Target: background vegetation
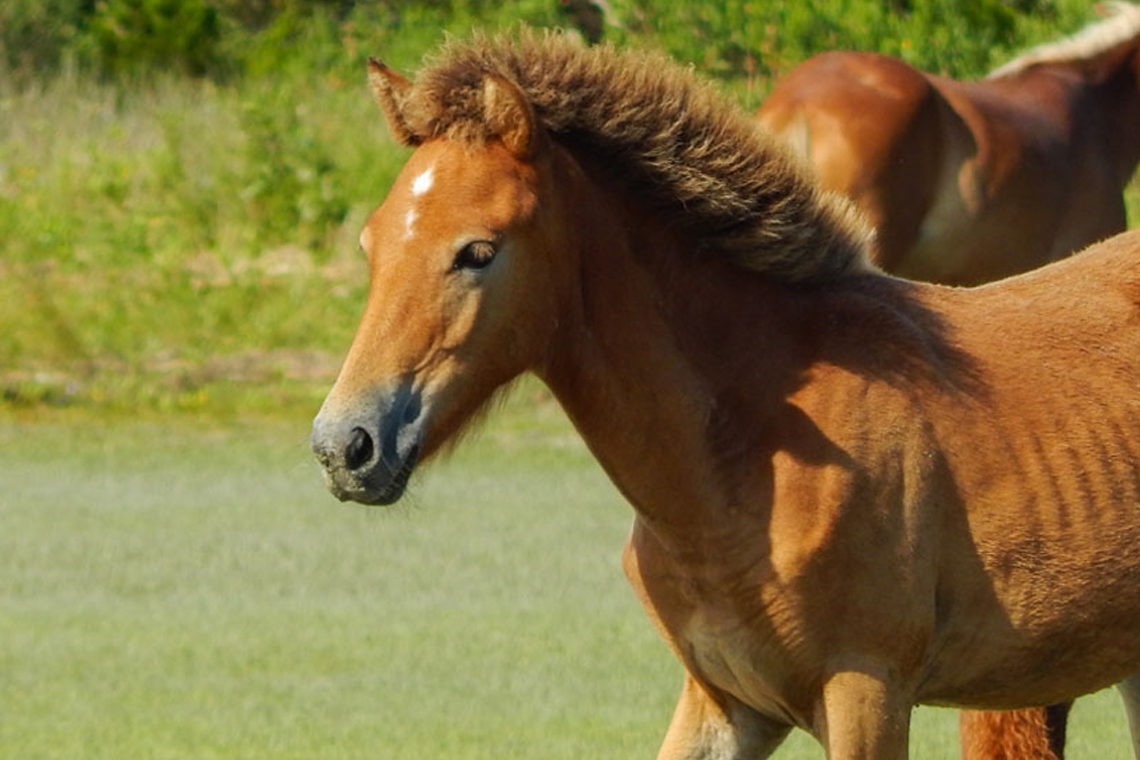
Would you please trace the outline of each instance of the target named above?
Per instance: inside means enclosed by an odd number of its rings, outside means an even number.
[[[571,0],[442,0],[354,2],[350,0],[11,0],[0,5],[0,393],[7,404],[88,404],[196,409],[316,402],[347,343],[363,298],[365,271],[354,240],[366,212],[378,202],[405,156],[390,140],[363,85],[363,60],[372,53],[407,71],[446,34],[517,25],[580,27]],[[660,47],[716,79],[750,109],[760,101],[772,77],[824,47],[883,49],[929,69],[964,77],[977,76],[1029,44],[1070,33],[1092,18],[1085,0],[815,0],[811,2],[613,0],[601,35],[622,45]]]

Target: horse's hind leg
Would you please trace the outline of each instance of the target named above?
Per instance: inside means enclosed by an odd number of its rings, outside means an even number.
[[[1119,683],[1117,687],[1121,695],[1128,719],[1134,757],[1140,760],[1140,672]]]

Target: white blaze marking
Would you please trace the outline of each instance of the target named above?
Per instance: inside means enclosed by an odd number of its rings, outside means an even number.
[[[432,186],[434,182],[433,168],[429,168],[416,177],[412,184],[412,192],[413,196],[420,196],[426,193]]]
[[[409,238],[412,237],[414,230],[413,230],[415,222],[417,218],[417,213],[415,209],[409,209],[405,216],[405,236]]]

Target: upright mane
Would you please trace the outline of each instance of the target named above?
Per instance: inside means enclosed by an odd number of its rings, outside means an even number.
[[[1070,37],[1033,48],[990,73],[987,78],[996,78],[1019,73],[1035,65],[1046,63],[1062,63],[1093,58],[1140,35],[1140,6],[1118,0],[1104,3],[1111,11],[1106,18],[1091,24]]]
[[[820,190],[798,163],[737,106],[687,70],[659,54],[619,52],[609,45],[588,48],[565,34],[523,31],[516,35],[448,41],[421,69],[410,89],[398,98],[402,121],[400,139],[411,145],[436,137],[479,143],[492,135],[483,112],[482,82],[489,73],[513,82],[523,92],[543,128],[567,149],[597,162],[671,224],[694,235],[699,251],[724,255],[740,265],[787,281],[820,283],[865,268],[870,232],[849,202]]]

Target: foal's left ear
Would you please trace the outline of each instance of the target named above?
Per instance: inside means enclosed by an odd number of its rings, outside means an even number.
[[[483,86],[484,116],[493,133],[499,137],[507,149],[519,159],[529,159],[533,157],[538,146],[539,133],[534,112],[522,91],[515,84],[500,76],[490,74],[485,77]]]

